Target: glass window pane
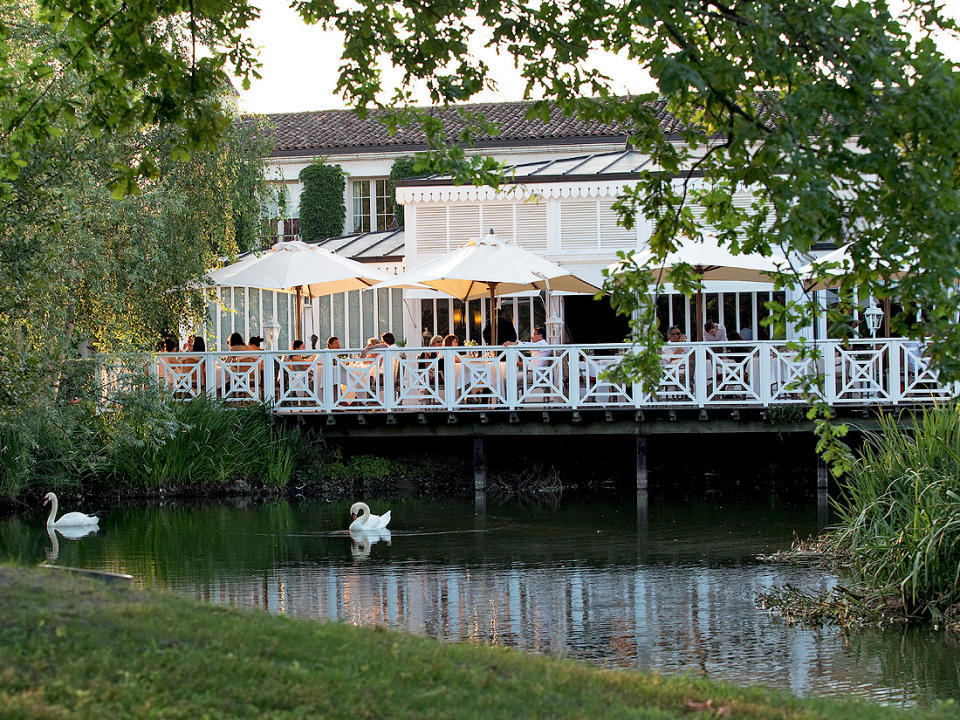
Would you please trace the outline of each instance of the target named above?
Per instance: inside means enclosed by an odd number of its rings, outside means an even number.
[[[234,307],[237,312],[235,322],[235,328],[243,337],[246,342],[249,337],[247,330],[246,299],[246,288],[235,288],[234,293]]]
[[[449,302],[446,300],[437,300],[437,334],[446,335],[451,333],[450,327],[449,306]]]
[[[362,347],[366,345],[367,336],[361,336],[359,301],[359,291],[352,291],[347,293],[349,324],[348,332],[347,333],[352,347]]]
[[[657,298],[657,306],[656,313],[658,330],[662,337],[667,338],[667,332],[669,325],[669,307],[671,300],[671,296],[662,295]],[[674,323],[676,323],[676,314],[674,318]]]
[[[336,336],[340,339],[342,347],[346,348],[351,347],[348,343],[345,331],[345,312],[344,293],[337,293],[333,298],[333,304],[334,312],[333,316],[334,330],[332,334]]]
[[[528,298],[523,298],[519,300],[516,322],[518,333],[518,339],[525,341],[530,340],[531,328],[531,322],[530,303]],[[541,302],[537,298],[536,302]]]
[[[670,299],[672,304],[673,314],[673,324],[679,328],[683,334],[687,334],[686,301],[685,295],[677,294],[671,294]]]
[[[231,324],[235,316],[231,313],[232,305],[232,290],[228,288],[221,290],[221,300],[222,306],[221,313],[220,334],[223,344],[221,349],[226,349],[231,329]]]
[[[376,291],[378,295],[377,299],[378,305],[377,332],[381,334],[386,331],[390,330],[389,324],[390,316],[390,298],[389,296],[390,290],[386,288],[382,288]]]
[[[430,340],[434,334],[434,300],[420,300],[421,312],[421,336],[420,341],[423,346],[428,346]]]
[[[249,331],[251,335],[263,336],[262,325],[260,318],[260,297],[261,291],[252,287],[249,291]]]
[[[728,334],[736,330],[737,326],[736,301],[736,294],[727,292],[723,294],[723,318],[722,322]]]
[[[462,300],[454,300],[453,333],[463,340],[464,342],[466,334],[466,324],[465,313]]]
[[[285,293],[281,294],[277,293],[276,299],[278,310],[278,315],[277,319],[280,325],[280,329],[278,334],[277,347],[281,349],[289,348],[291,344],[291,323],[295,321],[293,317],[294,313],[290,312],[293,301],[293,296]]]
[[[374,316],[374,296],[373,292],[367,291],[359,291],[361,296],[361,303],[363,311],[363,333],[365,337],[370,336],[378,336],[376,320]]]
[[[370,230],[370,214],[371,210],[370,201],[370,181],[364,180],[357,180],[352,182],[353,198],[353,220],[354,232],[366,232]]]
[[[405,339],[404,335],[403,310],[403,297],[402,290],[391,290],[391,302],[393,317],[393,327],[389,328],[393,333],[397,342],[401,342]]]
[[[739,293],[739,300],[740,304],[739,311],[739,330],[742,335],[744,330],[749,330],[750,339],[756,338],[755,329],[753,327],[753,304],[756,298],[756,293]],[[744,335],[745,339],[748,336]]]
[[[330,320],[330,312],[331,296],[321,296],[314,301],[318,303],[319,309],[319,318],[317,334],[319,338],[318,343],[319,348],[325,347],[326,341],[332,334],[332,328]]]
[[[394,203],[393,198],[389,191],[389,181],[386,179],[380,179],[375,181],[376,191],[376,226],[378,230],[387,230],[392,229],[394,222]]]

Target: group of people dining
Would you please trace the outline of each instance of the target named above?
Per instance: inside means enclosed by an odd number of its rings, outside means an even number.
[[[163,354],[157,359],[160,381],[180,394],[207,390],[207,375],[201,354],[207,351],[205,339],[199,335],[191,335],[181,344],[174,336],[166,336],[157,343],[157,351]],[[241,333],[233,332],[228,339],[229,354],[218,355],[215,364],[217,394],[229,395],[232,386],[262,397],[262,386],[264,378],[263,338],[254,334],[245,341]],[[507,314],[499,309],[496,317],[499,346],[527,348],[531,366],[539,368],[547,362],[550,352],[537,346],[547,345],[545,327],[533,327],[529,342],[519,342],[515,327]],[[380,351],[397,347],[395,335],[387,330],[378,337],[369,337],[363,348],[350,354],[338,353],[341,370],[366,367],[379,374],[379,382],[370,386],[382,388],[384,370],[377,361]],[[308,386],[312,386],[319,370],[317,348],[319,337],[311,335],[311,350],[302,339],[292,340],[290,353],[282,358],[289,372],[309,372]],[[444,385],[444,364],[431,362],[440,356],[439,351],[428,349],[417,355],[418,366],[429,371],[431,385]],[[460,347],[462,343],[457,334],[433,335],[427,348]],[[343,350],[340,338],[331,335],[325,342],[326,350]],[[345,391],[345,381],[337,377],[334,392],[341,393]],[[400,382],[399,363],[395,361],[393,371],[396,388]],[[280,372],[274,374],[278,392],[282,390]],[[463,356],[458,352],[453,359],[458,370]],[[488,343],[490,338],[489,322],[483,333]]]

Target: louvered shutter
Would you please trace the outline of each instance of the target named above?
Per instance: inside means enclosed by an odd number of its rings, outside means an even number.
[[[446,207],[439,207],[422,206],[417,208],[416,223],[417,232],[416,245],[418,254],[424,255],[429,254],[434,254],[438,255],[447,252]]]
[[[510,241],[515,240],[514,227],[514,209],[512,203],[494,203],[482,205],[482,232],[485,236],[492,229],[501,240]]]
[[[524,202],[518,204],[516,209],[517,223],[517,242],[520,247],[535,252],[545,252],[547,248],[547,221],[546,204],[542,202]]]
[[[636,247],[636,226],[632,229],[628,230],[618,224],[619,215],[612,207],[612,202],[601,205],[599,217],[600,233],[600,247],[606,249],[631,249]]]
[[[563,200],[561,204],[561,249],[565,251],[575,251],[596,250],[598,245],[597,203],[593,200]]]
[[[480,209],[478,205],[449,206],[449,249],[456,249],[466,244],[468,240],[477,238],[481,235],[480,222]]]

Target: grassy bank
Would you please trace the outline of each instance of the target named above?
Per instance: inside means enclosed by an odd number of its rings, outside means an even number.
[[[956,718],[947,711],[905,713],[861,703],[802,700],[757,689],[736,688],[702,680],[608,670],[491,647],[443,643],[392,631],[366,629],[204,605],[183,598],[74,577],[53,571],[0,568],[0,716],[14,718],[297,718],[301,717],[386,718],[670,718],[715,717],[814,720],[821,718]]]

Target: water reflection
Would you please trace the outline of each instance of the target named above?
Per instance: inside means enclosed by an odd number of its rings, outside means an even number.
[[[59,542],[59,564],[131,573],[141,585],[166,588],[206,600],[308,617],[336,619],[360,625],[383,624],[446,640],[472,639],[582,659],[608,666],[703,673],[729,680],[759,682],[811,695],[863,695],[894,703],[928,702],[958,694],[958,647],[937,636],[921,632],[865,633],[846,641],[831,630],[788,629],[754,607],[753,596],[774,584],[791,583],[826,590],[835,580],[813,569],[758,565],[751,557],[789,545],[794,533],[805,535],[817,528],[817,505],[665,503],[644,497],[645,513],[630,500],[540,506],[491,504],[479,515],[473,503],[407,502],[393,505],[393,530],[376,537],[353,537],[344,529],[349,521],[345,506],[318,503],[115,508],[102,520],[100,535]],[[48,541],[41,517],[15,517],[0,521],[2,555],[24,562],[42,562]]]

